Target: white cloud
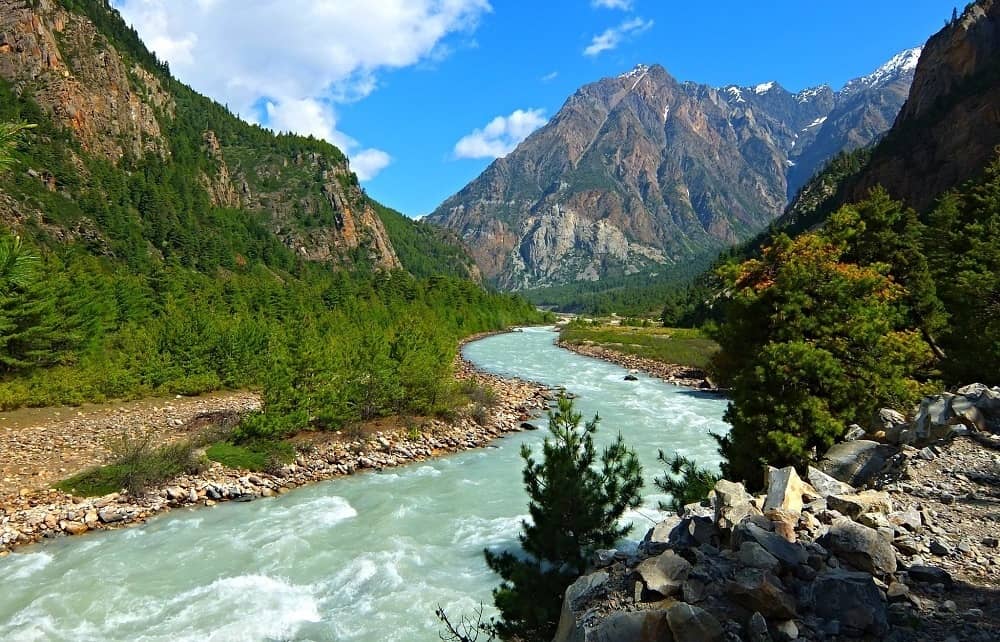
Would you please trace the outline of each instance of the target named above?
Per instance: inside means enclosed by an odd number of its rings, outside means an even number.
[[[607,29],[602,33],[594,36],[591,42],[584,50],[584,55],[591,56],[597,56],[603,52],[615,49],[626,39],[645,32],[653,26],[653,21],[637,17],[623,22],[619,26]]]
[[[309,98],[298,100],[291,99],[280,102],[267,101],[265,107],[268,125],[277,131],[284,132],[293,131],[299,134],[324,139],[336,145],[348,154],[351,167],[361,181],[370,180],[391,163],[391,156],[384,151],[372,148],[362,149],[357,141],[337,129],[334,109],[318,100]]]
[[[553,71],[544,75],[539,79],[543,82],[550,82],[558,77],[558,71]]]
[[[517,109],[508,116],[498,116],[491,120],[484,128],[475,130],[458,141],[454,148],[454,153],[457,158],[498,158],[508,154],[531,133],[547,122],[542,109]]]
[[[351,156],[351,167],[361,181],[365,181],[375,177],[379,172],[391,163],[392,159],[388,153],[378,149],[370,148],[361,151]]]
[[[168,62],[176,76],[199,91],[229,105],[233,111],[262,121],[273,128],[320,136],[351,152],[350,137],[337,130],[334,104],[359,100],[377,89],[380,72],[436,61],[448,50],[448,39],[472,33],[483,16],[492,10],[488,0],[113,0],[116,6],[158,56]],[[389,159],[382,151],[383,157],[365,156],[370,169]],[[369,149],[352,154],[355,158]]]
[[[632,9],[632,0],[591,0],[591,5],[596,8],[601,8],[616,9],[628,11]]]

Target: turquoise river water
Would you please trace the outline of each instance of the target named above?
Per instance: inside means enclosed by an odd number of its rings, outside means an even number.
[[[276,498],[171,512],[137,528],[65,538],[24,549],[0,560],[0,639],[9,642],[42,640],[215,641],[226,642],[291,640],[408,642],[438,639],[434,609],[439,604],[455,615],[485,603],[491,616],[491,589],[498,581],[483,561],[482,548],[512,546],[527,510],[518,451],[522,443],[538,445],[547,431],[523,432],[497,441],[491,447],[399,468],[318,483]],[[711,432],[725,431],[723,399],[668,385],[640,374],[638,382],[625,382],[622,368],[557,348],[551,329],[533,328],[488,338],[466,345],[465,356],[482,369],[562,387],[578,395],[577,404],[587,418],[598,412],[603,419],[598,437],[608,441],[619,429],[640,454],[648,481],[643,507],[627,516],[633,523],[633,537],[640,537],[660,514],[653,479],[662,470],[656,461],[657,449],[689,455],[706,464],[718,463]]]

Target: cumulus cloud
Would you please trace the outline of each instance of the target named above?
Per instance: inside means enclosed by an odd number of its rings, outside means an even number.
[[[392,157],[387,153],[378,149],[370,148],[357,152],[351,156],[351,167],[361,181],[366,181],[378,174],[379,172],[391,163]]]
[[[355,161],[355,169],[365,163],[373,172],[389,158],[383,151],[376,161],[376,152],[345,144],[351,138],[337,130],[335,104],[362,99],[377,88],[379,73],[439,59],[448,49],[448,39],[472,33],[481,18],[493,9],[486,0],[187,0],[113,0],[117,7],[159,57],[167,61],[176,75],[197,90],[229,105],[233,111],[277,129],[316,135],[341,146],[355,158],[368,151],[363,162]]]
[[[593,36],[591,43],[584,50],[583,54],[592,57],[616,48],[625,40],[647,31],[653,26],[653,21],[637,17],[623,22],[616,27],[609,28],[600,34]]]
[[[603,8],[624,10],[627,11],[632,9],[632,0],[591,0],[591,5],[596,8]]]
[[[457,158],[498,158],[508,154],[531,133],[547,122],[542,109],[517,109],[508,116],[498,116],[491,120],[484,128],[475,130],[458,141],[454,148],[454,153]]]

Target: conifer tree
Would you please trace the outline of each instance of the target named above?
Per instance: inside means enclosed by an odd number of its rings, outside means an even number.
[[[503,578],[501,586],[494,591],[494,599],[502,619],[496,625],[497,633],[504,639],[535,640],[551,639],[557,627],[563,593],[570,583],[585,570],[594,550],[610,547],[628,532],[630,525],[618,522],[626,510],[638,506],[642,484],[641,467],[634,452],[625,446],[621,435],[598,456],[593,440],[600,418],[596,417],[581,427],[582,415],[574,410],[572,401],[562,396],[555,412],[549,414],[549,436],[544,442],[541,461],[536,460],[528,446],[522,446],[521,455],[525,463],[523,478],[529,497],[530,521],[523,522],[520,542],[523,554],[485,552],[487,564]]]

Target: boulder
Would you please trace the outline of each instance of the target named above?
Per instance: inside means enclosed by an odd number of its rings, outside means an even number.
[[[676,549],[695,548],[704,544],[718,545],[719,541],[719,532],[714,523],[713,519],[709,517],[684,517],[670,532],[668,539],[668,546]]]
[[[74,521],[67,521],[62,524],[62,529],[67,533],[73,535],[80,535],[90,530],[86,524]]]
[[[626,374],[624,378],[625,381],[638,381],[638,377],[632,374]]]
[[[893,409],[887,408],[882,408],[876,414],[871,423],[871,433],[883,432],[886,436],[886,440],[890,443],[898,443],[900,435],[908,426],[905,416],[901,413]]]
[[[773,511],[780,511],[797,515],[801,513],[803,506],[803,495],[814,497],[818,495],[810,485],[802,481],[793,466],[780,469],[769,467],[767,477],[767,493],[763,509],[764,514],[769,516]]]
[[[922,440],[941,437],[947,434],[953,425],[961,423],[952,410],[951,401],[956,396],[949,393],[943,393],[938,395],[924,398],[914,419],[913,426],[916,432],[917,439]]]
[[[755,541],[743,541],[740,546],[738,556],[740,563],[747,567],[764,569],[776,572],[780,565],[780,561]]]
[[[732,580],[726,582],[725,589],[726,594],[736,603],[751,611],[758,611],[767,618],[790,619],[796,617],[797,607],[795,599],[785,591],[781,582],[774,574],[762,569],[745,568],[737,571]]]
[[[857,491],[850,485],[840,481],[816,468],[809,466],[807,472],[807,478],[811,485],[821,497],[825,498],[831,495],[838,494],[852,494]]]
[[[955,420],[971,430],[975,430],[982,431],[987,429],[986,417],[981,409],[976,406],[975,402],[964,396],[956,395],[951,401],[951,409]]]
[[[912,507],[903,510],[891,512],[887,515],[888,522],[898,529],[903,528],[911,532],[916,532],[920,530],[922,526],[922,519],[919,511]]]
[[[754,498],[745,489],[744,484],[727,481],[723,479],[718,481],[715,486],[715,524],[721,530],[731,530],[747,516],[753,514],[761,514],[753,502]]]
[[[892,502],[888,493],[880,491],[867,490],[854,494],[843,494],[831,495],[826,498],[828,507],[854,519],[858,518],[862,514],[875,512],[886,514],[892,511]]]
[[[863,438],[868,433],[865,429],[856,424],[851,424],[848,429],[843,438],[844,441],[852,441]]]
[[[659,610],[649,610],[645,611],[621,612],[613,613],[597,626],[587,631],[584,640],[588,642],[673,642],[674,638],[664,612]],[[559,642],[561,638],[557,635],[554,642]]]
[[[689,562],[675,553],[670,549],[658,556],[644,560],[636,567],[635,573],[642,582],[647,590],[665,597],[671,597],[680,593],[684,582],[687,578],[692,566]]]
[[[883,469],[896,450],[892,447],[868,440],[858,440],[836,444],[827,451],[817,466],[820,470],[838,480],[856,487],[863,486],[875,478]]]
[[[936,566],[922,565],[913,565],[906,569],[908,577],[917,582],[933,584],[943,584],[949,587],[953,582],[952,578],[948,572]]]
[[[896,571],[896,559],[892,544],[879,534],[876,530],[855,522],[844,516],[834,520],[829,527],[828,533],[818,540],[820,544],[857,568],[871,573],[888,574]]]
[[[807,562],[808,554],[805,548],[800,544],[792,543],[775,533],[765,530],[757,525],[749,522],[743,522],[734,532],[733,546],[741,549],[744,542],[755,542],[787,568],[792,569]]]
[[[703,609],[689,604],[677,603],[667,609],[665,615],[667,623],[673,636],[673,640],[677,642],[721,642],[726,639],[725,633],[719,621],[712,615]]]
[[[1000,413],[1000,387],[996,387],[990,388],[983,384],[979,383],[975,383],[963,387],[958,390],[957,394],[972,402],[975,407],[988,415]]]
[[[675,515],[671,515],[658,523],[646,533],[642,543],[644,548],[655,548],[656,545],[666,546],[669,542],[671,533],[682,521],[680,517]]]
[[[99,521],[106,524],[110,523],[114,523],[122,521],[127,517],[126,513],[116,508],[108,507],[99,510],[98,515]]]
[[[888,621],[886,607],[882,594],[871,576],[865,573],[828,570],[819,574],[811,585],[811,601],[815,615],[827,621],[839,620],[841,633],[855,637],[866,635],[880,636],[888,631]]]
[[[574,611],[581,602],[590,597],[600,595],[605,591],[609,576],[606,571],[598,571],[589,575],[581,576],[566,589],[559,623],[554,642],[583,642],[587,639],[585,629],[582,622],[577,621]]]

